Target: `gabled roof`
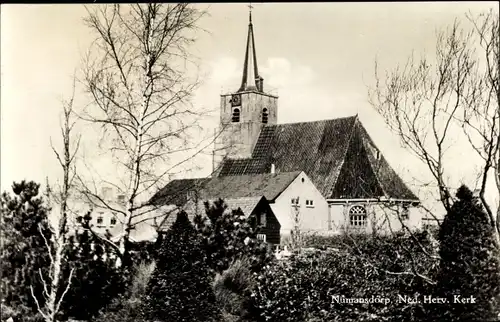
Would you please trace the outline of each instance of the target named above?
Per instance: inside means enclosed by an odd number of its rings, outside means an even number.
[[[260,201],[266,198],[261,196],[262,197],[250,197],[234,198],[230,198],[224,199],[225,204],[227,205],[228,209],[235,210],[240,209],[246,217],[250,216],[257,206]],[[206,200],[212,203],[217,199],[209,199],[211,200]]]
[[[235,160],[225,159],[220,167],[219,176],[233,176],[246,175],[270,172],[271,164],[275,165],[275,172],[304,171],[326,199],[333,198],[372,198],[385,197],[389,198],[419,200],[407,186],[406,186],[381,154],[356,116],[320,121],[272,125],[267,125],[262,129],[253,151],[251,158]]]
[[[302,171],[296,171],[292,172],[270,173],[253,174],[247,175],[192,179],[185,179],[173,180],[151,198],[150,204],[174,204],[178,206],[184,205],[188,199],[188,193],[192,191],[196,191],[196,198],[204,200],[209,200],[219,198],[225,199],[260,198],[264,196],[267,200],[272,201],[278,197],[292,182]]]
[[[249,197],[259,197],[264,196],[267,200],[272,201],[276,199],[292,182],[302,171],[292,171],[294,172],[269,173],[253,174],[228,177],[215,177],[205,183],[200,198],[220,198],[225,199]]]
[[[246,217],[250,216],[261,202],[267,202],[266,198],[262,196],[260,197],[249,197],[233,198],[223,199],[226,205],[228,210],[235,210],[240,209]],[[204,214],[205,210],[205,202],[214,203],[218,199],[208,199],[198,200],[196,205],[193,200],[188,201],[186,205],[183,209],[187,212],[188,217],[192,222],[196,214]],[[176,220],[176,214],[172,214],[171,216],[167,216],[162,222],[158,230],[161,231],[167,231]]]

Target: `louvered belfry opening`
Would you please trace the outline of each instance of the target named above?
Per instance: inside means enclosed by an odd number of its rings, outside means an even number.
[[[238,108],[234,108],[232,116],[232,121],[233,123],[237,123],[240,122],[240,109]]]
[[[263,124],[267,124],[268,122],[268,109],[266,108],[265,107],[262,111],[262,122]]]

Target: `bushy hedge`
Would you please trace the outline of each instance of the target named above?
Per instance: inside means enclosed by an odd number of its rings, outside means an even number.
[[[422,315],[422,308],[420,304],[411,304],[398,301],[398,295],[413,297],[418,294],[424,294],[431,287],[427,282],[413,273],[410,263],[414,263],[413,268],[417,271],[434,276],[436,272],[436,262],[421,252],[419,244],[424,245],[430,242],[425,235],[415,236],[419,242],[407,236],[374,238],[360,237],[356,240],[345,235],[343,243],[344,247],[342,251],[323,251],[311,254],[303,254],[289,260],[275,262],[267,268],[259,278],[251,299],[251,316],[253,321],[392,321],[411,321]],[[350,298],[379,299],[380,303],[336,303],[335,296]],[[413,262],[405,252],[405,249],[411,250],[417,261]],[[385,302],[387,298],[391,303]]]
[[[222,309],[224,313],[230,314],[236,316],[243,317],[247,316],[248,302],[250,298],[251,292],[256,283],[257,273],[251,271],[250,266],[250,261],[245,258],[236,260],[225,272],[216,275],[214,283],[214,290],[218,305]]]

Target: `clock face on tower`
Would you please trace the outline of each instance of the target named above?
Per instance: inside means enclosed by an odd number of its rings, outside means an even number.
[[[230,102],[232,107],[239,106],[241,106],[241,96],[239,94],[236,94],[232,95]]]

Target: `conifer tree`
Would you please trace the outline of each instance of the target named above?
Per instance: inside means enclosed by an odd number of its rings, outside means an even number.
[[[116,266],[116,258],[114,258],[114,252],[107,243],[103,242],[87,230],[82,229],[75,232],[75,234],[69,237],[69,244],[66,250],[67,264],[64,269],[63,274],[65,278],[69,275],[71,268],[74,268],[74,280],[71,288],[65,297],[62,306],[66,317],[73,318],[77,320],[89,320],[93,318],[115,298],[119,296],[124,291],[125,285],[125,277],[121,268]],[[83,221],[89,222],[91,218],[90,213],[80,218]]]
[[[258,271],[272,258],[266,243],[257,240],[257,236],[259,229],[256,219],[252,217],[247,218],[240,209],[229,210],[223,199],[219,199],[212,203],[205,202],[205,212],[206,216],[196,216],[194,220],[196,230],[200,235],[202,239],[202,244],[207,256],[207,261],[210,268],[213,272],[220,273],[227,269],[236,259],[249,258],[252,269]]]
[[[449,303],[442,305],[433,305],[430,309],[436,320],[443,321],[497,321],[499,312],[500,278],[500,253],[495,243],[494,227],[489,223],[488,216],[482,207],[479,201],[466,186],[461,186],[456,195],[458,199],[453,205],[442,223],[439,236],[440,242],[440,255],[441,259],[436,288],[436,295],[447,298]],[[469,301],[472,303],[466,303],[462,301]]]
[[[1,208],[0,225],[1,238],[2,242],[0,260],[2,264],[1,297],[3,312],[6,307],[12,308],[14,316],[21,315],[24,321],[29,321],[31,317],[36,316],[36,306],[29,287],[33,285],[33,290],[36,295],[41,295],[43,291],[42,280],[47,278],[50,259],[47,253],[47,244],[50,240],[51,234],[49,227],[48,213],[49,209],[44,205],[43,199],[39,194],[40,185],[32,181],[28,181],[24,181],[12,185],[13,195],[4,191],[0,199]]]
[[[162,238],[157,254],[156,268],[149,282],[144,301],[144,317],[148,320],[155,321],[175,322],[219,321],[220,313],[216,306],[215,297],[212,289],[208,267],[206,266],[205,255],[196,232],[190,222],[186,213],[181,212],[172,226]]]

